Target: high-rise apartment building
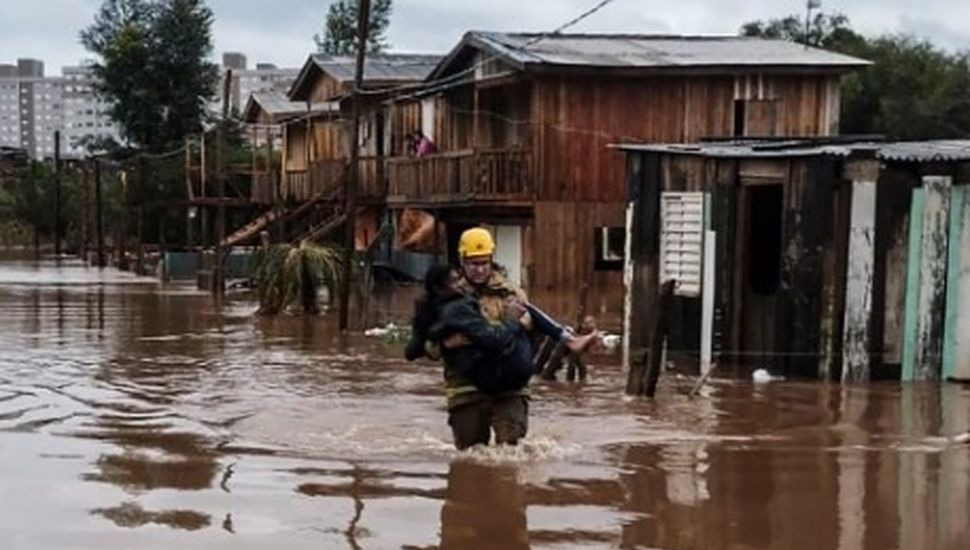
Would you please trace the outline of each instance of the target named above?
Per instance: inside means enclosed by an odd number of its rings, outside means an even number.
[[[64,67],[63,76],[45,77],[43,62],[31,59],[19,59],[17,65],[0,65],[0,145],[24,149],[31,158],[40,159],[54,157],[56,131],[61,132],[61,157],[66,158],[81,158],[86,153],[82,143],[85,138],[106,137],[118,139],[117,127],[107,116],[105,103],[99,100],[93,91],[94,79],[90,69],[83,67]]]

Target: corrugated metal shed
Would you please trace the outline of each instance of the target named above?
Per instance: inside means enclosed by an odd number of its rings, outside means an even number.
[[[522,69],[567,67],[584,68],[645,69],[696,69],[734,67],[744,68],[767,67],[809,68],[833,70],[845,70],[870,64],[865,60],[816,48],[810,48],[788,41],[735,36],[710,36],[610,34],[541,34],[473,31],[466,34],[462,41],[431,75],[436,77],[448,72],[448,65],[470,47],[489,52]]]
[[[243,113],[243,119],[249,123],[257,123],[261,112],[266,113],[273,123],[278,123],[307,114],[307,103],[290,101],[286,96],[280,93],[268,92],[251,94]],[[339,112],[339,104],[332,102],[313,103],[310,107],[311,114],[316,115]]]
[[[881,142],[865,141],[842,143],[826,143],[820,140],[746,140],[734,142],[709,142],[694,144],[622,144],[612,146],[621,150],[728,158],[773,158],[829,155],[834,156],[848,156],[854,154],[872,154],[879,160],[905,162],[949,162],[970,161],[970,140],[936,140],[905,142]]]

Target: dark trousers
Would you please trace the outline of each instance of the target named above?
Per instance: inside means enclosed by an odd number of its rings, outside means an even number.
[[[456,448],[462,450],[477,445],[488,445],[491,439],[491,433],[494,429],[496,444],[505,444],[514,445],[528,433],[528,397],[521,395],[506,395],[504,396],[483,396],[478,400],[457,406],[449,411],[449,421],[452,431]]]

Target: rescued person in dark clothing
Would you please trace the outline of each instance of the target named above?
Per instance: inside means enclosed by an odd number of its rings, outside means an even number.
[[[457,402],[459,407],[478,402],[491,402],[495,398],[524,390],[533,372],[532,362],[533,348],[524,324],[531,323],[539,331],[562,339],[568,348],[578,350],[587,346],[594,335],[577,338],[534,306],[510,302],[507,308],[508,314],[496,322],[489,321],[484,315],[478,300],[461,292],[458,287],[460,275],[455,269],[445,265],[434,265],[428,271],[425,278],[425,294],[416,305],[411,338],[404,353],[409,361],[424,356],[443,359],[445,380],[450,404]],[[504,438],[502,425],[490,426],[490,422],[479,422],[474,426],[465,426],[454,414],[450,405],[449,414],[457,448],[463,449],[476,444],[487,444],[490,439],[490,427],[496,428],[496,442],[514,444],[519,438]],[[483,398],[466,403],[454,397],[478,394]],[[464,389],[473,388],[473,393]]]

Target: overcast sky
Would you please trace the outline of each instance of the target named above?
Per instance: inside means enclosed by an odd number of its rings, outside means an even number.
[[[396,51],[435,53],[449,50],[466,30],[550,30],[596,4],[598,0],[395,0],[389,39]],[[290,67],[300,66],[313,48],[312,35],[321,28],[329,0],[208,0],[215,14],[214,33],[216,55],[228,50],[245,52],[251,65],[263,61]],[[617,0],[571,30],[577,32],[688,33],[734,33],[744,21],[804,12],[804,0]],[[0,63],[12,63],[19,57],[41,58],[47,65],[47,75],[58,74],[62,65],[74,65],[88,56],[76,39],[81,28],[89,24],[102,0],[0,0]],[[839,11],[849,16],[855,28],[867,34],[906,32],[926,38],[948,49],[970,49],[970,2],[963,0],[823,0],[824,12]]]

